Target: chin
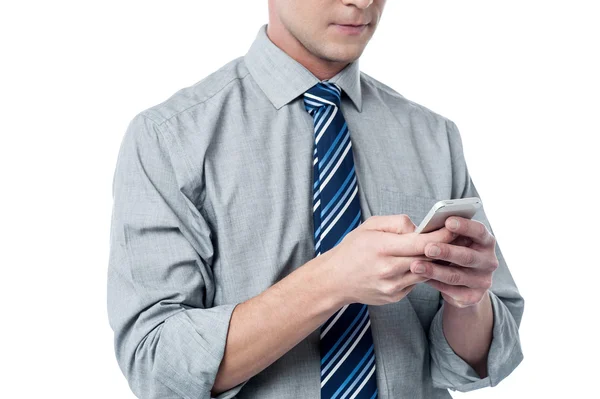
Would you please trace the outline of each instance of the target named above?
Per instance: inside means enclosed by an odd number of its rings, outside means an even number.
[[[326,53],[329,59],[338,62],[342,62],[349,63],[354,61],[359,58],[362,54],[364,47],[360,47],[344,45],[332,45],[331,46]]]

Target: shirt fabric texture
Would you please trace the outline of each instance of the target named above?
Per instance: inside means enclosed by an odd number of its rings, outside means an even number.
[[[192,86],[180,90],[161,103],[138,113],[131,121],[121,141],[114,175],[107,290],[109,324],[114,332],[115,357],[134,394],[141,398],[208,398],[224,353],[230,318],[236,305],[258,295],[315,256],[312,220],[313,120],[304,108],[302,94],[320,80],[269,40],[264,24],[245,56],[236,58]],[[372,215],[407,214],[417,226],[437,200],[479,196],[467,169],[459,131],[452,121],[408,100],[389,87],[360,71],[358,59],[329,80],[343,88],[341,109],[350,131],[363,221]],[[464,392],[497,384],[512,372],[523,359],[518,330],[524,309],[524,303],[496,240],[496,252],[499,262],[490,291],[494,318],[493,337],[488,357],[488,376],[482,379],[447,343],[442,328],[443,301],[439,292],[427,284],[419,283],[406,297],[392,305],[368,306],[376,356],[376,374],[379,398],[451,398],[448,389]],[[264,370],[215,398],[264,399],[319,398],[320,392],[319,328]],[[493,232],[483,208],[473,217]]]

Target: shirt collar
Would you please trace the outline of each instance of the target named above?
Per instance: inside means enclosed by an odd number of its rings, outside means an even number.
[[[253,43],[244,57],[245,62],[251,74],[261,89],[277,109],[288,103],[305,92],[319,82],[320,80],[301,64],[292,58],[269,39],[266,32],[267,24],[263,24],[259,30]],[[362,98],[361,94],[359,60],[357,58],[328,81],[332,83],[337,83],[352,101],[360,113],[362,108]]]

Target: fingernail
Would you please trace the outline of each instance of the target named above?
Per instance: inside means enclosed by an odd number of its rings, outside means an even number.
[[[421,273],[425,272],[425,266],[423,264],[419,264],[415,267],[414,272],[417,273]]]
[[[449,226],[450,229],[455,230],[459,227],[459,222],[455,219],[450,219]]]
[[[438,246],[431,246],[428,251],[429,255],[432,256],[436,256],[440,254],[440,250]]]

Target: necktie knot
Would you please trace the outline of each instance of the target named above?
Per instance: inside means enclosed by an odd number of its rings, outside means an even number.
[[[306,110],[312,115],[315,111],[321,107],[334,105],[338,108],[340,108],[342,90],[337,84],[325,81],[320,81],[304,93],[304,102]]]

